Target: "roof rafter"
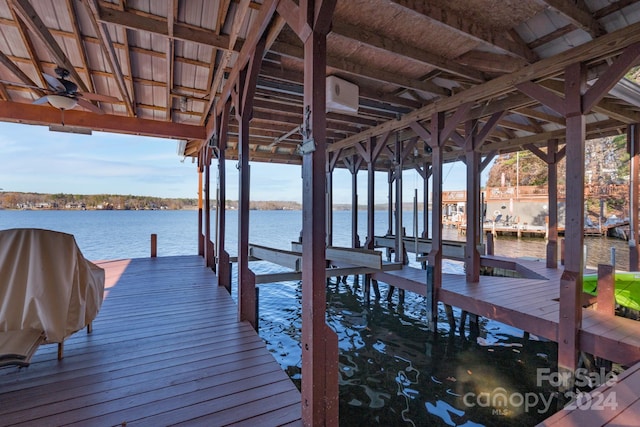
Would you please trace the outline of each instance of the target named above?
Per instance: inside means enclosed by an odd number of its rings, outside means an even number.
[[[80,89],[85,92],[89,92],[89,89],[55,39],[35,10],[28,0],[10,0],[10,3],[14,10],[19,14],[26,25],[41,41],[59,66],[67,70],[73,78]]]
[[[166,61],[166,73],[167,77],[166,96],[166,114],[165,118],[168,122],[172,120],[172,93],[174,81],[174,51],[175,45],[173,36],[175,21],[177,16],[178,0],[170,0],[167,5],[167,33],[168,31],[167,50],[165,59]]]
[[[478,41],[491,45],[509,54],[523,58],[530,62],[537,60],[537,55],[522,43],[505,36],[504,33],[497,33],[469,20],[469,19],[449,10],[445,10],[429,3],[419,0],[393,0],[393,2],[405,8],[427,17]]]
[[[551,8],[553,10],[565,18],[574,25],[590,34],[593,39],[605,33],[604,29],[596,19],[595,19],[583,0],[565,1],[567,0],[537,0],[537,2]]]
[[[117,10],[117,9],[98,6],[96,17],[100,22],[113,24],[135,30],[139,30],[169,37],[168,25],[166,19],[143,16],[130,12]],[[230,40],[229,36],[220,34],[177,22],[175,22],[173,28],[173,38],[180,40],[198,43],[224,50],[229,49]]]
[[[25,24],[20,17],[16,13],[15,9],[11,8],[11,12],[12,16],[16,22],[18,27],[19,32],[25,46],[29,55],[31,62],[38,75],[39,80],[41,84],[41,87],[45,88],[49,87],[43,75],[43,70],[42,70],[40,61],[36,61],[37,57],[35,49],[32,42],[30,38]]]
[[[4,53],[0,51],[0,62],[11,72],[25,85],[29,87],[32,91],[36,92],[39,96],[43,96],[44,92],[38,88],[37,84],[25,73],[8,57]]]
[[[331,33],[357,42],[388,51],[395,54],[407,57],[433,67],[439,68],[449,73],[477,82],[482,82],[487,79],[481,72],[452,60],[440,56],[405,44],[385,37],[376,33],[351,25],[339,22],[334,22]]]
[[[640,41],[640,23],[636,23],[611,33],[606,34],[593,41],[580,45],[553,57],[543,59],[529,66],[510,74],[501,76],[483,84],[471,88],[450,97],[428,105],[403,116],[398,120],[393,120],[369,129],[331,145],[327,150],[332,151],[351,146],[358,142],[385,132],[404,128],[411,122],[429,119],[433,113],[448,111],[468,102],[476,102],[489,100],[503,93],[511,91],[516,84],[543,78],[561,73],[567,65],[582,61],[609,58],[618,54],[631,44]]]
[[[236,10],[228,43],[227,50],[223,52],[219,62],[217,66],[211,87],[211,91],[206,111],[210,111],[215,100],[217,92],[223,80],[225,69],[230,61],[233,53],[234,46],[238,38],[239,32],[247,16],[249,10],[250,0],[241,0]],[[204,121],[206,118],[206,113],[203,119]]]
[[[97,0],[82,0],[87,9],[90,19],[96,33],[100,38],[102,49],[106,56],[121,96],[121,98],[124,102],[127,111],[130,116],[136,116],[135,108],[129,95],[121,68],[112,41],[105,23],[98,22],[99,12],[99,6]]]
[[[77,12],[76,7],[76,3],[71,0],[66,0],[66,4],[74,31],[73,37],[76,41],[80,55],[83,66],[86,71],[87,75],[87,85],[90,92],[94,92],[95,91],[93,82],[88,61],[85,47],[82,39],[82,35],[76,16]]]
[[[441,96],[448,96],[450,91],[431,82],[408,78],[398,74],[350,61],[344,58],[332,55],[327,55],[327,67],[336,69],[352,75],[361,77],[380,82],[393,84],[401,87],[429,93]],[[272,47],[273,52],[298,60],[302,60],[304,53],[302,47],[297,46],[281,42],[276,42]]]

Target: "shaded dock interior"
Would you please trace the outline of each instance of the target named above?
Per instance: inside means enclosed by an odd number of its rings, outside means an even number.
[[[640,144],[640,86],[624,77],[640,62],[640,1],[467,0],[463,2],[427,2],[400,0],[117,1],[79,0],[57,1],[13,0],[1,2],[0,120],[43,125],[69,132],[103,131],[179,139],[178,153],[197,165],[199,210],[198,253],[215,272],[187,293],[212,298],[237,286],[238,309],[229,308],[229,332],[258,326],[256,283],[274,278],[256,277],[248,261],[267,256],[294,265],[289,277],[302,279],[302,397],[287,390],[306,425],[338,425],[338,337],[325,321],[327,259],[337,264],[332,274],[366,273],[419,293],[426,289],[429,328],[434,328],[439,302],[451,303],[476,314],[500,318],[559,341],[559,371],[575,372],[582,348],[601,354],[611,346],[629,348],[626,362],[637,356],[638,344],[626,321],[611,317],[605,321],[582,308],[585,159],[584,140],[625,134],[630,157],[629,226],[630,271],[639,270]],[[548,176],[548,248],[543,278],[481,278],[483,262],[499,262],[483,249],[481,175],[496,156],[512,154],[527,149],[546,164]],[[273,252],[250,246],[250,160],[302,166],[303,223],[300,247]],[[367,173],[367,233],[362,240],[354,230],[351,247],[335,255],[332,230],[333,174],[337,167],[350,171],[353,212],[358,210],[358,173]],[[442,238],[444,164],[460,161],[466,163],[465,244],[449,248]],[[408,170],[420,175],[422,215],[423,224],[413,224],[414,239],[425,239],[419,254],[430,274],[405,268],[407,224],[402,224],[403,174]],[[226,165],[232,159],[239,170],[237,280],[232,284],[229,253],[225,247]],[[375,258],[374,207],[381,174],[387,187],[389,224],[384,246],[393,252],[393,267]],[[566,255],[564,267],[558,267],[558,162],[566,160]],[[452,278],[441,270],[450,249],[465,263],[465,276]],[[207,337],[217,318],[201,324],[189,310],[176,310],[170,321],[192,320]],[[37,365],[64,372],[51,383],[63,382],[72,355],[54,367],[39,359],[27,372],[34,377]],[[113,303],[117,314],[141,321],[130,313],[143,310],[146,300],[133,307]],[[516,298],[522,287],[539,287],[530,305]],[[136,330],[133,319],[128,329],[141,340],[155,324]],[[217,303],[192,303],[213,317]],[[89,359],[113,356],[83,349]],[[33,413],[45,413],[52,406],[35,404]],[[69,353],[82,338],[80,334],[69,343]],[[428,222],[427,206],[431,205],[433,221]],[[135,290],[127,298],[141,297]],[[372,264],[363,264],[362,253]]]
[[[153,426],[185,423],[192,425],[301,425],[300,392],[268,351],[263,341],[249,324],[237,321],[237,306],[225,289],[217,286],[214,272],[203,266],[200,256],[184,256],[106,261],[97,263],[106,271],[105,300],[90,335],[81,330],[65,341],[65,358],[58,362],[56,344],[41,346],[26,369],[10,367],[0,370],[0,425],[76,425],[80,426],[141,425]]]

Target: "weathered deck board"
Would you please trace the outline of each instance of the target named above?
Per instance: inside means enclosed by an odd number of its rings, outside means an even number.
[[[605,384],[592,391],[592,399],[585,399],[581,405],[585,408],[590,408],[593,404],[597,407],[591,410],[581,409],[578,404],[575,410],[563,409],[538,425],[538,427],[562,427],[589,426],[633,426],[638,425],[638,414],[640,414],[640,362],[628,369],[620,375],[615,383],[610,385]]]
[[[168,421],[196,425],[280,425],[301,423],[300,394],[249,324],[237,322],[237,307],[226,291],[217,287],[215,276],[198,256],[184,256],[98,262],[106,271],[106,297],[91,334],[80,331],[65,341],[65,358],[58,362],[55,345],[41,346],[28,368],[19,369],[14,367],[0,369],[0,425],[121,425],[166,425]]]

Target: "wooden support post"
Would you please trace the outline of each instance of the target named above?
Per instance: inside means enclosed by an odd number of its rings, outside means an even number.
[[[640,193],[639,189],[640,181],[640,124],[633,124],[628,126],[627,133],[627,145],[630,157],[630,176],[629,209],[630,228],[629,233],[629,271],[638,271],[640,268],[640,252],[638,249],[638,243],[640,240],[639,220],[638,216],[640,211]]]
[[[585,157],[584,144],[586,128],[584,115],[582,109],[582,94],[585,86],[586,76],[585,67],[579,63],[568,66],[565,71],[566,141],[566,188],[580,189],[580,191],[566,191],[566,228],[565,237],[567,249],[565,256],[565,269],[561,279],[560,300],[559,306],[560,312],[558,331],[558,365],[561,373],[571,373],[571,380],[565,386],[570,390],[573,386],[573,375],[577,368],[579,349],[579,333],[582,317],[581,295],[582,291],[584,229],[584,191],[584,163]]]
[[[372,250],[374,247],[375,225],[375,159],[369,154],[367,161],[367,234],[367,238],[365,244],[365,248]],[[367,143],[367,152],[371,154],[375,147],[375,138],[370,138]]]
[[[202,165],[203,159],[202,152],[201,150],[198,160],[198,226],[198,255],[204,257],[204,246],[203,223],[203,163]]]
[[[444,139],[442,133],[444,126],[444,113],[436,113],[432,116],[431,125],[431,139],[426,141],[431,149],[432,161],[432,217],[431,226],[432,246],[428,256],[429,265],[433,267],[432,277],[433,283],[433,298],[429,300],[426,308],[427,314],[427,323],[432,332],[437,332],[437,325],[439,289],[442,285],[442,200],[443,178],[443,153]]]
[[[220,124],[218,139],[218,170],[216,206],[217,230],[216,235],[217,257],[217,273],[219,286],[224,286],[231,294],[231,268],[228,254],[225,248],[226,224],[226,152],[228,136],[227,133],[230,109],[230,103],[228,100],[223,109]]]
[[[326,172],[326,246],[333,246],[333,169],[327,166],[328,170]]]
[[[352,248],[360,248],[360,240],[358,234],[358,203],[357,184],[358,162],[354,158],[354,167],[351,172],[352,176],[352,219],[351,223],[352,233]]]
[[[486,255],[490,255],[490,256],[494,255],[495,251],[494,246],[494,236],[492,231],[487,231],[485,232],[486,240]]]
[[[429,178],[431,174],[431,164],[425,161],[424,166],[423,187],[423,225],[422,238],[428,239],[429,235],[429,185]]]
[[[253,103],[258,74],[262,60],[266,39],[262,36],[256,47],[247,66],[240,74],[238,81],[238,91],[239,97],[236,107],[236,113],[239,123],[238,147],[239,169],[238,236],[238,298],[239,320],[247,321],[256,329],[257,325],[255,275],[249,268],[249,245],[250,177],[249,158],[250,154],[249,141],[249,124],[253,111]]]
[[[548,239],[546,249],[546,264],[547,268],[557,268],[558,258],[558,185],[557,171],[558,167],[557,160],[558,142],[556,138],[548,141],[547,147],[548,171]]]
[[[204,148],[205,173],[204,190],[205,203],[204,216],[205,223],[204,228],[205,261],[205,265],[208,267],[212,267],[214,262],[215,256],[213,252],[213,246],[211,243],[211,210],[210,201],[211,197],[210,187],[211,175],[210,171],[212,155],[212,150],[207,143]]]
[[[468,120],[466,124],[465,154],[467,170],[467,178],[466,235],[465,266],[466,281],[470,283],[475,283],[479,282],[480,270],[480,254],[478,250],[480,243],[480,162],[480,153],[475,149],[476,142],[475,138],[476,134],[477,120]]]
[[[395,262],[403,264],[405,263],[404,245],[403,208],[402,204],[403,198],[402,188],[403,178],[403,167],[402,144],[396,133],[395,154],[395,162],[396,166],[395,171],[395,237],[396,241],[395,245],[396,249],[395,258]]]
[[[394,170],[389,168],[388,175],[388,224],[387,235],[394,235],[393,228],[394,223],[393,218],[393,212],[394,208],[393,201],[393,184],[395,179],[394,174]]]
[[[326,324],[325,222],[326,150],[326,101],[325,96],[326,80],[326,36],[329,31],[336,0],[301,0],[299,6],[300,14],[297,24],[301,22],[312,31],[303,38],[304,50],[304,106],[302,171],[303,183],[302,298],[302,333],[301,337],[302,353],[302,415],[304,426],[338,426],[338,363],[337,336]]]
[[[597,306],[596,310],[601,313],[611,316],[615,316],[615,269],[612,265],[602,264],[598,264],[597,300]]]
[[[153,233],[155,234],[151,234],[150,245],[150,257],[154,258],[157,257],[157,234]]]

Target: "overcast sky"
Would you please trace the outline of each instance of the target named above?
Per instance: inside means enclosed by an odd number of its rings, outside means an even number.
[[[95,132],[91,136],[54,132],[50,132],[47,127],[0,122],[0,189],[8,191],[50,193],[139,195],[172,198],[197,198],[197,168],[190,158],[183,160],[177,153],[177,141],[173,140]],[[301,201],[301,175],[299,166],[251,163],[251,200],[272,200]],[[334,173],[334,203],[351,203],[351,176],[346,170],[337,169]],[[465,168],[463,164],[444,165],[444,190],[461,190],[465,188]],[[404,175],[404,201],[412,201],[415,187],[421,192],[422,187],[416,171],[407,171]],[[228,161],[227,166],[227,199],[237,199],[238,177],[235,161]],[[376,176],[376,203],[384,203],[387,199],[387,175],[379,172]],[[358,177],[360,205],[366,203],[366,173],[360,173]],[[215,188],[216,172],[212,167],[212,188]]]

